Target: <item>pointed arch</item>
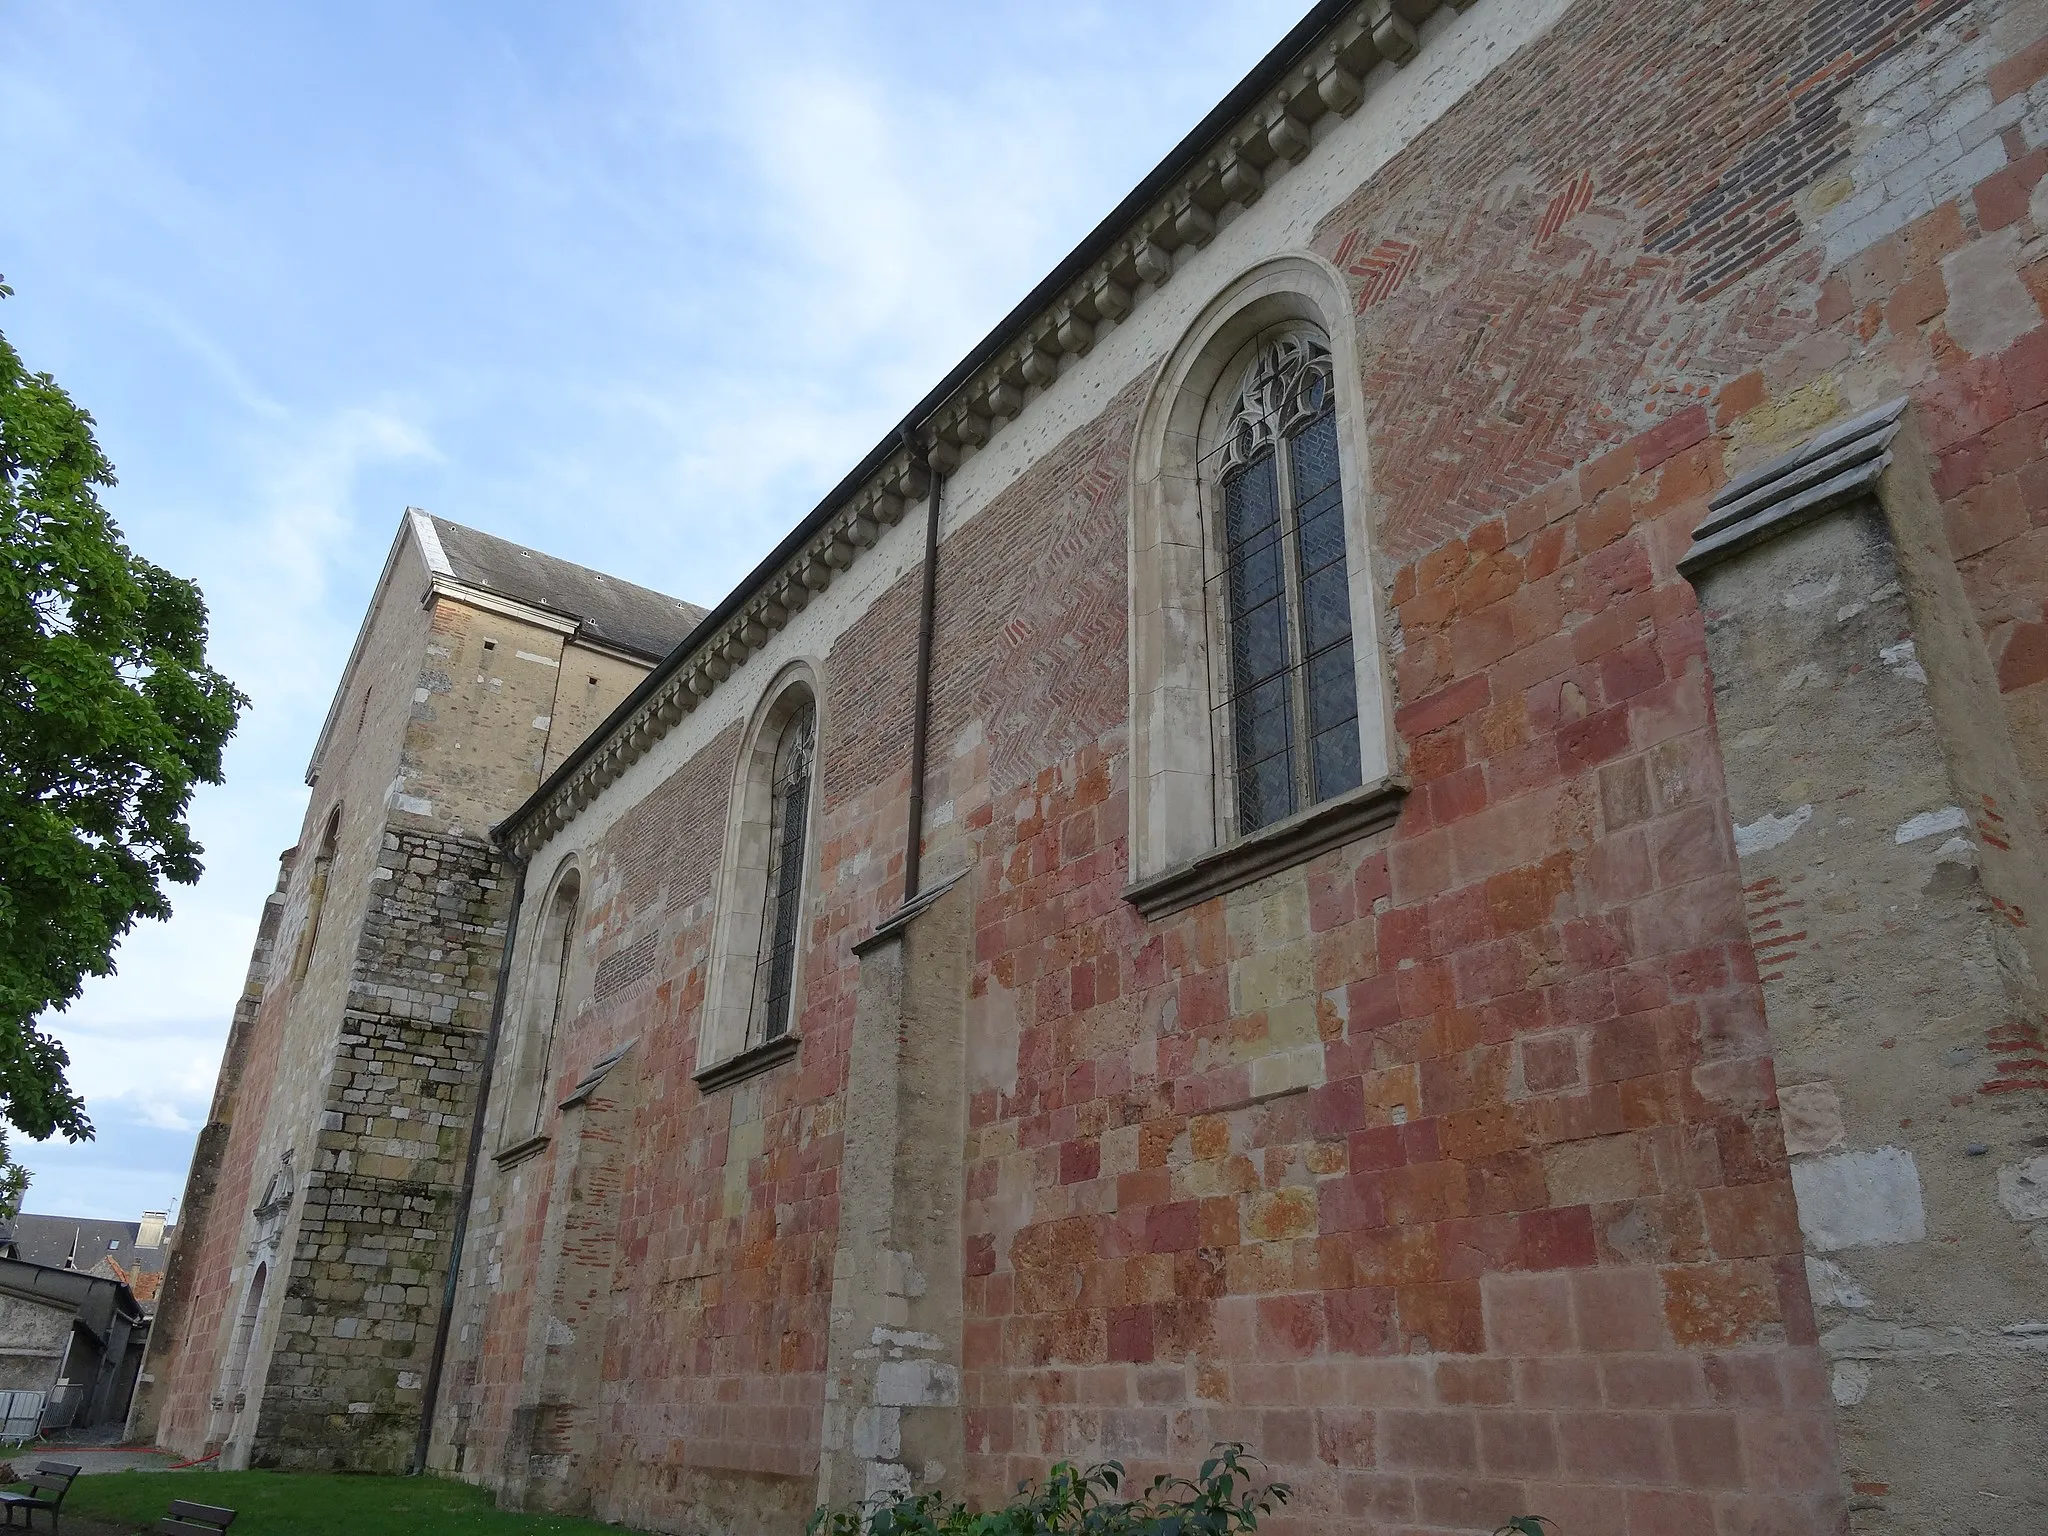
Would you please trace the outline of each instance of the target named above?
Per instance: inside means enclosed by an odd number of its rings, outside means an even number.
[[[816,843],[817,761],[822,735],[817,677],[809,663],[797,662],[780,672],[766,691],[743,738],[730,804],[706,1009],[699,1045],[698,1074],[750,1053],[794,1046],[801,1009],[804,913]]]
[[[1390,821],[1396,758],[1371,539],[1362,393],[1345,283],[1327,262],[1307,253],[1266,260],[1230,282],[1196,319],[1158,376],[1141,418],[1133,458],[1133,514],[1130,538],[1131,728],[1131,899],[1154,916],[1269,872]]]
[[[518,1012],[512,1083],[499,1133],[507,1150],[526,1146],[540,1136],[547,1109],[547,1094],[572,985],[582,902],[580,865],[572,854],[558,866],[537,911],[529,963]]]

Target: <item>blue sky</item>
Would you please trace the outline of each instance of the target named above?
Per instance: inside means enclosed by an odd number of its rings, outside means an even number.
[[[34,1174],[29,1209],[127,1219],[178,1196],[277,853],[299,835],[305,760],[401,511],[409,503],[705,604],[716,601],[1300,17],[1307,0],[1038,0],[1030,6],[630,3],[626,0],[157,5],[0,2],[0,268],[19,296],[0,305],[0,330],[92,412],[122,480],[109,502],[134,548],[202,584],[213,612],[214,658],[255,700],[227,759],[228,783],[194,805],[209,871],[168,922],[136,931],[111,978],[55,1019],[100,1132],[96,1144],[14,1144]]]

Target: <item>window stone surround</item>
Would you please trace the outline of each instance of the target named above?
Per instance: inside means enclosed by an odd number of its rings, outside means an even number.
[[[1304,253],[1261,262],[1227,285],[1192,325],[1161,372],[1141,416],[1134,456],[1129,554],[1131,691],[1130,899],[1150,916],[1166,913],[1325,850],[1334,830],[1342,841],[1391,822],[1401,796],[1378,584],[1370,534],[1370,485],[1362,426],[1364,407],[1347,289],[1340,273],[1319,257]],[[1221,642],[1206,594],[1205,493],[1197,467],[1220,418],[1217,398],[1254,337],[1289,322],[1314,326],[1330,341],[1339,438],[1360,738],[1361,788],[1241,839],[1227,832],[1229,749],[1215,723],[1219,684],[1211,661]]]

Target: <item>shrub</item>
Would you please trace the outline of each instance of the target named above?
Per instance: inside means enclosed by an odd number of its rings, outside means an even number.
[[[1080,1471],[1068,1462],[1055,1463],[1042,1484],[1021,1483],[1015,1500],[1000,1509],[977,1513],[932,1493],[814,1512],[808,1527],[810,1536],[1226,1536],[1257,1531],[1260,1519],[1288,1501],[1289,1486],[1253,1476],[1249,1464],[1266,1467],[1239,1443],[1218,1444],[1193,1479],[1161,1475],[1137,1499],[1118,1499],[1126,1470],[1115,1460]]]

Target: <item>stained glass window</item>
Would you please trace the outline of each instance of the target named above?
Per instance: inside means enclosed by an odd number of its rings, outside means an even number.
[[[1236,818],[1240,834],[1257,830],[1360,784],[1361,770],[1343,505],[1329,351],[1313,334],[1295,333],[1264,342],[1247,370],[1216,460],[1220,470],[1223,614],[1227,651],[1226,707],[1235,776]]]
[[[776,750],[772,773],[773,795],[769,855],[761,943],[748,1036],[750,1044],[761,1044],[786,1034],[791,1022],[808,814],[815,748],[815,707],[807,701],[786,723]]]

